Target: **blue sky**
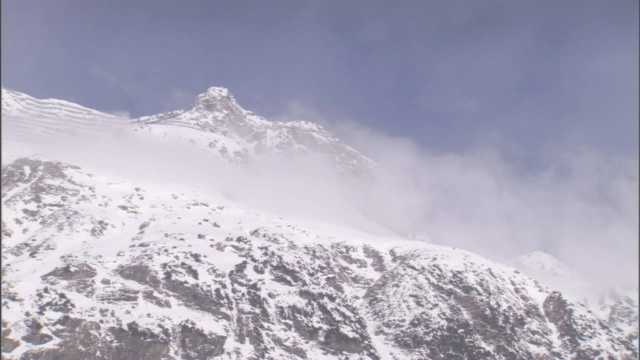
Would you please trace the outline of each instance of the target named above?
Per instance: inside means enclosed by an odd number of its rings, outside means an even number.
[[[443,152],[462,152],[484,146],[497,147],[509,157],[534,160],[569,149],[585,147],[610,154],[638,157],[638,2],[629,0],[599,1],[347,1],[166,1],[2,0],[2,86],[38,97],[60,98],[104,111],[126,111],[135,117],[186,107],[198,93],[210,86],[229,87],[242,106],[268,118],[281,117],[294,103],[335,122],[345,118],[385,134],[411,138],[426,149]]]

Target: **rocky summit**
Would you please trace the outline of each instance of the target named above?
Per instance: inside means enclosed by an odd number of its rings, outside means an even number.
[[[175,137],[186,141],[227,161],[236,162],[243,162],[270,154],[281,154],[290,156],[315,154],[326,158],[335,163],[336,167],[349,174],[365,174],[371,171],[374,166],[373,162],[351,147],[343,143],[320,125],[305,121],[273,122],[240,107],[227,88],[212,87],[196,97],[192,106],[185,110],[179,110],[135,119],[133,123],[137,126],[135,130],[141,134]]]

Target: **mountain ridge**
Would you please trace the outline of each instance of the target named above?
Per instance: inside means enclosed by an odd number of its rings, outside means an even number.
[[[221,87],[212,87],[195,97],[193,104],[185,110],[178,110],[131,119],[125,119],[86,108],[76,104],[56,99],[39,100],[17,91],[2,88],[3,108],[3,127],[9,136],[20,139],[43,138],[60,134],[78,133],[83,136],[121,129],[131,130],[137,136],[188,143],[225,161],[236,163],[249,162],[258,157],[275,155],[280,156],[294,156],[317,155],[331,162],[341,172],[358,176],[368,176],[375,167],[374,162],[353,148],[343,143],[320,125],[306,121],[272,122],[240,107],[229,90]]]
[[[141,183],[121,183],[72,165],[35,158],[21,158],[2,170],[3,196],[3,344],[8,358],[142,358],[223,359],[298,358],[388,359],[417,358],[576,359],[606,357],[630,359],[637,355],[629,340],[618,338],[613,330],[587,308],[545,288],[514,269],[462,250],[417,242],[343,234],[329,226],[326,233],[312,231],[303,224],[229,206],[203,193],[158,191]]]

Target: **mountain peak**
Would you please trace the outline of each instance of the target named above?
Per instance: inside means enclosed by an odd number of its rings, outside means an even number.
[[[198,95],[195,100],[193,107],[201,106],[210,111],[214,111],[221,110],[225,108],[229,105],[237,105],[235,100],[229,89],[222,87],[209,87],[206,91]]]
[[[205,97],[209,98],[213,97],[215,98],[232,96],[228,88],[222,87],[209,87],[206,91],[198,96],[199,97]]]

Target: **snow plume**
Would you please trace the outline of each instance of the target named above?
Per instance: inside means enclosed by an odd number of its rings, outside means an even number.
[[[342,137],[376,161],[382,170],[367,198],[371,205],[364,207],[375,212],[375,216],[388,219],[405,229],[426,235],[432,242],[463,248],[497,260],[504,260],[515,255],[537,250],[548,252],[588,276],[599,286],[626,284],[637,288],[639,212],[638,208],[639,174],[637,159],[609,156],[586,148],[562,153],[545,161],[545,165],[535,169],[522,169],[497,148],[485,148],[462,154],[430,152],[405,139],[387,137],[351,124],[341,128]]]
[[[535,250],[548,252],[602,285],[637,284],[638,254],[638,160],[609,157],[586,149],[561,154],[539,169],[526,171],[516,168],[499,150],[486,148],[463,154],[430,152],[405,139],[388,137],[354,125],[334,127],[344,140],[378,163],[377,177],[365,183],[344,182],[336,175],[330,162],[322,158],[306,157],[266,156],[243,165],[230,165],[189,144],[137,137],[126,128],[113,134],[88,137],[60,136],[29,145],[28,150],[14,156],[39,152],[55,159],[77,164],[94,173],[109,173],[131,181],[156,183],[163,186],[180,185],[183,189],[204,191],[219,196],[221,200],[285,216],[308,217],[379,233],[395,232],[406,237],[414,236],[434,243],[458,247],[498,260],[503,260]],[[18,144],[4,143],[3,150],[18,151]]]
[[[13,141],[9,135],[12,129],[4,129],[3,138],[3,164],[23,156],[39,155],[44,157],[77,165],[90,172],[97,174],[104,174],[127,181],[142,182],[168,187],[178,187],[184,191],[196,190],[219,196],[221,202],[231,203],[247,208],[269,212],[282,216],[294,216],[312,218],[373,231],[391,232],[378,225],[372,223],[358,213],[356,207],[359,197],[353,183],[344,182],[329,159],[311,154],[305,156],[263,155],[240,164],[230,164],[211,153],[179,138],[166,139],[161,136],[149,136],[136,134],[130,126],[121,126],[102,133],[83,133],[81,137],[63,133],[46,138],[38,137],[36,141]]]
[[[370,218],[390,226],[405,236],[417,235],[432,242],[462,248],[501,261],[536,250],[547,252],[589,277],[599,286],[626,284],[637,289],[638,277],[639,209],[639,171],[637,155],[628,157],[605,154],[590,147],[566,146],[569,150],[552,154],[536,154],[536,162],[523,164],[503,142],[485,141],[483,147],[463,153],[447,153],[431,151],[406,138],[393,137],[373,131],[347,119],[330,121],[316,112],[295,102],[280,120],[301,119],[320,123],[334,132],[343,140],[376,161],[380,170],[377,178],[362,195],[359,209]]]

